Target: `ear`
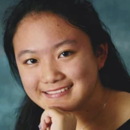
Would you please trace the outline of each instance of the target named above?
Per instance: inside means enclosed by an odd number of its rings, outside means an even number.
[[[106,61],[108,52],[108,44],[106,43],[104,44],[102,44],[96,48],[96,54],[98,65],[98,69],[99,71],[102,67],[103,68],[104,65]]]

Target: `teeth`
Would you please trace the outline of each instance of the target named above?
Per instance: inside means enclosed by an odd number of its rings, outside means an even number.
[[[66,88],[68,87],[55,91],[49,92],[45,92],[48,94],[54,94],[61,93],[68,90],[70,87]]]

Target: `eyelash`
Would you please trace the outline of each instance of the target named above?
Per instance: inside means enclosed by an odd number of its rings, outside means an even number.
[[[73,51],[65,51],[63,52],[62,52],[59,57],[60,58],[67,57],[74,53]],[[23,63],[29,65],[30,65],[34,64],[38,62],[36,59],[30,58],[32,59],[28,59]],[[61,56],[61,55],[65,55],[67,52],[67,56]],[[32,62],[30,63],[27,62]]]
[[[33,59],[29,59],[24,62],[26,64],[31,65],[37,63],[37,60],[32,58]],[[32,62],[30,63],[29,63],[27,62]],[[33,62],[35,63],[31,63]]]
[[[60,58],[67,57],[74,53],[73,51],[65,51],[61,53],[59,57]],[[64,54],[67,53],[67,56],[62,56],[62,57],[60,56]]]

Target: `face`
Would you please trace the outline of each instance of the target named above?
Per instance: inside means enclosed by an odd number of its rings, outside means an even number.
[[[38,105],[42,108],[45,109],[49,107],[57,107],[66,110],[75,110],[79,108],[84,106],[85,103],[89,98],[95,88],[98,84],[98,70],[100,63],[97,57],[94,55],[90,40],[88,36],[84,32],[68,23],[64,20],[58,16],[53,14],[36,14],[25,17],[20,23],[14,36],[13,42],[14,46],[14,50],[17,64],[20,75],[25,91],[30,98]]]

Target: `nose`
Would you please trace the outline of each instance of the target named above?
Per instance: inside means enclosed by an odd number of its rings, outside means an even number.
[[[45,65],[45,63],[42,67],[42,76],[41,81],[46,84],[55,83],[64,79],[65,77],[65,76],[60,70],[57,65],[53,63],[54,64],[49,64]]]

